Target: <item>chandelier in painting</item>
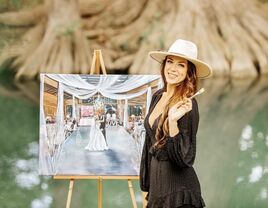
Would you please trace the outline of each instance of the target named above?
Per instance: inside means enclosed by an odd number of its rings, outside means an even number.
[[[97,97],[94,102],[94,109],[97,110],[102,110],[104,108],[104,104],[101,98],[99,92],[97,96]]]

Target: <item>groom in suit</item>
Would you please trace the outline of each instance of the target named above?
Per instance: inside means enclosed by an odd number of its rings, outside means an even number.
[[[100,128],[102,132],[102,133],[104,136],[106,143],[107,145],[106,134],[106,116],[103,112],[103,114],[101,114],[99,119],[101,120],[100,124]]]

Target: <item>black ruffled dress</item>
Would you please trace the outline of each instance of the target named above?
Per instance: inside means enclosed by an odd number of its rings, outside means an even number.
[[[196,208],[205,207],[205,204],[202,198],[200,185],[196,174],[192,166],[194,162],[196,153],[196,135],[198,127],[199,117],[197,102],[194,98],[193,101],[192,110],[181,118],[178,122],[178,125],[180,132],[173,137],[168,137],[165,147],[159,150],[155,150],[152,146],[156,141],[155,136],[160,116],[156,119],[151,129],[149,122],[149,117],[156,104],[161,98],[163,90],[159,90],[153,96],[149,112],[145,119],[144,124],[146,131],[146,136],[142,154],[140,170],[140,186],[143,192],[147,192],[148,208],[177,208],[187,204],[196,207]]]

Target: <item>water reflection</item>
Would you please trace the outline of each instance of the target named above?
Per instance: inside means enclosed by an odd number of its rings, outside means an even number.
[[[21,173],[17,173],[16,178],[16,182],[21,188],[25,188],[30,189],[35,186],[40,184],[40,180],[36,172],[23,172]]]
[[[259,194],[259,198],[262,199],[266,199],[268,197],[267,188],[262,188]]]
[[[249,99],[243,99],[243,103],[240,102],[240,108],[238,112],[243,112],[244,114],[236,113],[238,125],[233,122],[233,128],[235,128],[241,124],[243,124],[239,138],[238,154],[229,152],[233,161],[237,161],[237,165],[230,175],[230,179],[232,175],[236,177],[235,182],[229,189],[231,194],[228,203],[227,202],[228,207],[266,207],[268,203],[267,195],[268,177],[267,171],[268,163],[266,139],[268,135],[268,125],[267,127],[268,115],[267,82],[260,81],[264,84],[262,85],[256,85],[252,88],[248,88],[246,95]],[[238,100],[244,96],[239,96]],[[239,127],[236,131],[239,132]]]
[[[199,100],[200,114],[201,118],[198,136],[198,148],[196,164],[197,171],[200,178],[204,197],[208,207],[242,207],[267,207],[268,201],[266,197],[260,197],[265,195],[265,188],[268,187],[268,178],[264,170],[268,167],[268,163],[266,139],[268,132],[268,128],[267,124],[268,118],[268,78],[262,78],[258,80],[238,80],[234,81],[221,79],[217,79],[203,83],[208,92],[205,96],[200,96]]]
[[[38,199],[34,199],[31,204],[31,208],[49,208],[51,205],[53,200],[52,196],[48,195],[46,195],[42,196],[42,197]]]
[[[251,172],[249,176],[249,182],[252,183],[258,182],[261,178],[262,176],[263,170],[262,166],[258,165],[260,166],[253,167],[251,170]]]
[[[27,160],[23,159],[19,159],[15,161],[14,160],[13,171],[15,176],[16,174],[15,180],[18,186],[22,188],[30,189],[40,184],[41,181],[39,175],[38,177],[38,172],[36,168],[38,164],[38,158],[37,160],[38,152],[38,146],[37,142],[31,142],[26,150],[27,155],[29,156],[33,156],[35,158],[30,158]]]
[[[254,143],[252,139],[252,127],[249,125],[247,125],[242,131],[242,135],[240,139],[240,150],[243,151],[247,150],[247,149],[252,147]]]
[[[267,207],[268,201],[268,128],[268,78],[263,77],[259,80],[240,80],[232,81],[225,79],[217,79],[205,81],[202,85],[206,88],[206,93],[198,98],[200,117],[200,124],[198,134],[198,147],[195,167],[200,179],[204,198],[208,208],[227,208]],[[61,207],[65,206],[68,189],[68,181],[56,181],[48,177],[38,177],[38,128],[39,106],[17,96],[24,90],[33,97],[38,97],[38,83],[32,92],[34,84],[30,83],[30,87],[26,84],[21,87],[22,91],[15,92],[13,97],[0,94],[0,105],[5,107],[0,109],[0,141],[1,145],[0,168],[0,186],[1,190],[0,197],[0,207],[29,207],[36,208]],[[132,207],[126,181],[104,181],[103,192],[103,207],[115,208],[126,207]],[[72,207],[97,207],[97,181],[80,181],[75,183]],[[137,181],[134,185],[136,197],[140,208],[142,199],[138,189]]]
[[[18,160],[14,162],[13,171],[15,176],[15,180],[19,188],[26,189],[30,190],[35,188],[36,187],[41,187],[41,190],[45,191],[48,189],[48,185],[46,181],[41,182],[41,178],[46,179],[50,179],[47,177],[40,177],[38,174],[38,169],[37,171],[38,163],[38,143],[36,142],[32,142],[28,144],[28,148],[26,151],[27,155],[31,157],[27,160],[23,159],[18,159]],[[31,208],[50,208],[53,201],[53,197],[48,193],[44,192],[42,196],[40,198],[34,199],[32,200],[31,204]]]

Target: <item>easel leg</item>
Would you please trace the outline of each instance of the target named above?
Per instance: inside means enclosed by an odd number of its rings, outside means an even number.
[[[105,75],[107,75],[106,69],[105,67],[103,58],[101,50],[94,50],[93,59],[92,58],[92,63],[91,67],[90,72],[91,75],[95,73],[98,74],[100,74],[100,69],[102,69],[102,73]]]
[[[135,196],[133,188],[132,183],[130,179],[128,179],[128,185],[130,193],[133,206],[133,208],[137,208],[136,199],[135,201]]]
[[[102,208],[102,178],[99,178],[98,181],[98,208]]]
[[[74,179],[70,179],[69,188],[67,200],[66,208],[70,208],[72,195],[73,187],[74,183]]]
[[[146,208],[147,204],[147,200],[145,198],[147,194],[147,192],[142,192],[143,206],[143,208]]]

